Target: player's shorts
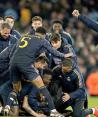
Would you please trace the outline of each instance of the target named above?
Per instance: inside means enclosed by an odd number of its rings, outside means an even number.
[[[12,82],[16,82],[21,80],[23,74],[23,78],[28,81],[31,81],[35,79],[39,76],[39,73],[37,69],[32,65],[26,65],[25,63],[25,65],[18,63],[16,64],[15,62],[12,66],[11,64],[10,71],[10,76],[12,80]]]

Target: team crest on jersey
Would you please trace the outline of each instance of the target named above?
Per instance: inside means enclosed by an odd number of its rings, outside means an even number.
[[[67,77],[67,81],[71,81],[70,77]]]

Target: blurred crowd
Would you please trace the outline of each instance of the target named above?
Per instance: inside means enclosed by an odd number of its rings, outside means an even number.
[[[51,20],[55,19],[59,19],[63,21],[63,27],[66,32],[70,33],[74,40],[74,44],[78,57],[78,61],[80,68],[81,71],[86,79],[91,72],[97,71],[98,65],[98,53],[94,50],[96,50],[95,46],[98,42],[98,37],[97,33],[96,33],[85,26],[83,25],[84,24],[73,17],[72,18],[72,13],[73,9],[77,9],[79,10],[81,14],[85,15],[96,21],[98,21],[98,11],[97,6],[98,1],[96,0],[0,0],[0,16],[13,15],[13,16],[16,20],[15,24],[16,28],[19,32],[23,34],[27,33],[31,26],[31,20],[33,16],[38,15],[42,17],[43,19],[43,24],[45,27],[45,28],[49,30],[51,25]]]

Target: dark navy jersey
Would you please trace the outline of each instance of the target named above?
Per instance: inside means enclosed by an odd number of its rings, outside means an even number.
[[[35,31],[33,27],[31,27],[30,32],[29,30],[28,35],[35,35]]]
[[[78,69],[74,69],[68,73],[63,73],[61,69],[61,67],[58,67],[54,69],[53,72],[53,77],[55,80],[59,80],[60,85],[59,83],[59,85],[62,87],[62,91],[66,93],[69,93],[72,99],[81,98],[82,96],[82,99],[85,95],[85,88],[83,78],[81,74]],[[82,92],[83,95],[81,95]]]
[[[0,52],[1,52],[7,47],[11,45],[14,45],[17,41],[17,39],[11,35],[6,39],[4,39],[1,35],[0,38]]]
[[[49,52],[55,56],[59,57],[64,58],[64,54],[61,53],[56,50],[57,49],[52,48],[52,47],[49,42],[45,39],[43,39],[36,35],[32,36],[25,36],[20,39],[16,47],[16,49],[14,53],[13,52],[13,57],[11,58],[11,62],[18,63],[16,62],[21,63],[30,64],[34,62],[37,54],[42,48],[45,48]]]
[[[97,32],[98,32],[98,23],[92,20],[85,16],[81,15],[78,17],[80,21],[81,21],[91,29],[92,29]]]
[[[57,50],[62,53],[67,54],[72,53],[72,56],[70,57],[74,62],[74,66],[76,66],[77,62],[77,57],[74,50],[70,44],[67,44],[63,43],[63,40],[62,43],[61,47],[58,49]],[[62,62],[63,61],[59,58],[55,57],[50,54],[49,53],[49,58],[50,62],[49,60],[50,64],[49,67],[52,68],[57,65],[60,65]]]
[[[11,30],[11,35],[15,37],[17,40],[21,38],[21,34],[17,31],[14,29]]]
[[[61,31],[61,33],[60,33],[63,41],[66,42],[67,39],[68,44],[72,45],[73,47],[74,43],[74,40],[69,33],[65,32],[66,31]]]

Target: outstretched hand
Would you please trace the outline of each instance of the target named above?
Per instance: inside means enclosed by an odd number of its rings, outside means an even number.
[[[80,16],[79,10],[75,10],[77,9],[73,10],[72,14],[73,16],[78,18],[79,14]]]

